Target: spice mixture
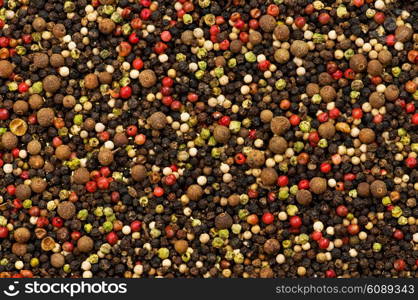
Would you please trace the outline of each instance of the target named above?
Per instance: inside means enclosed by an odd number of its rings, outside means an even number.
[[[0,0],[0,277],[167,277],[243,277],[418,277],[418,111],[418,1],[398,0],[64,0]]]

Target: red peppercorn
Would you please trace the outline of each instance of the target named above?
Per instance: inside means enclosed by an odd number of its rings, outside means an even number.
[[[197,101],[198,101],[199,97],[196,93],[189,93],[187,97],[187,99],[188,101],[193,103]]]
[[[37,227],[42,227],[40,228],[47,226],[48,226],[49,222],[49,220],[45,217],[41,216],[40,218],[39,216],[36,223]]]
[[[340,70],[335,71],[332,75],[333,79],[337,80],[343,77],[343,72]]]
[[[398,229],[396,229],[393,234],[393,237],[398,240],[402,240],[404,237],[404,235],[402,231]]]
[[[295,25],[299,28],[303,28],[303,27],[306,23],[306,19],[303,17],[300,16],[296,18],[294,24],[295,22]]]
[[[158,186],[154,188],[154,193],[153,191],[154,196],[159,197],[163,196],[165,192],[163,188],[162,187],[158,187]]]
[[[353,0],[352,4],[357,7],[360,7],[364,5],[364,0]]]
[[[0,47],[5,48],[7,48],[9,46],[10,40],[10,39],[4,36],[3,36],[1,37],[0,38]]]
[[[175,184],[177,179],[175,175],[174,174],[170,174],[166,176],[165,179],[165,184],[170,186]]]
[[[86,183],[86,189],[88,192],[93,193],[97,190],[97,185],[95,181],[90,181]]]
[[[163,96],[167,96],[171,95],[172,91],[172,88],[167,86],[163,86],[160,90],[160,91]]]
[[[12,196],[14,195],[16,191],[16,187],[13,185],[8,185],[6,189],[8,194]]]
[[[248,137],[251,139],[255,140],[256,138],[256,133],[257,133],[256,129],[251,129],[250,131],[249,129]]]
[[[151,0],[140,0],[140,5],[144,6],[145,7],[149,7],[151,4]]]
[[[120,199],[120,193],[116,191],[113,191],[111,194],[111,201],[115,203],[117,203]]]
[[[259,27],[259,22],[255,19],[251,19],[249,22],[249,27],[252,29],[257,30]]]
[[[225,39],[226,40],[224,40],[219,44],[219,48],[224,51],[228,50],[229,48],[230,43],[229,41]]]
[[[114,245],[118,242],[118,237],[116,233],[115,232],[111,232],[106,235],[106,239],[109,244]]]
[[[218,122],[219,125],[228,126],[229,126],[231,121],[229,116],[224,116],[220,118]]]
[[[417,165],[417,159],[414,157],[408,157],[405,161],[406,165],[410,168],[415,168]]]
[[[267,225],[272,224],[274,222],[274,218],[273,214],[272,214],[268,212],[267,212],[263,214],[262,218],[262,222]]]
[[[378,114],[374,116],[373,119],[373,123],[378,124],[380,124],[383,120],[383,115],[379,114]]]
[[[25,180],[28,179],[29,179],[29,171],[27,170],[23,170],[20,176],[21,178]],[[1,164],[0,162],[0,166],[1,168]]]
[[[146,8],[145,8],[141,10],[140,14],[140,18],[143,20],[147,20],[151,17],[152,11],[150,9]]]
[[[98,132],[98,136],[100,140],[105,141],[109,140],[110,136],[110,133],[106,131],[104,131],[99,133]]]
[[[416,113],[412,116],[411,121],[411,123],[414,125],[418,125],[418,113]]]
[[[247,192],[248,196],[253,199],[258,197],[258,193],[257,191],[253,189],[249,189]]]
[[[225,20],[223,16],[216,16],[215,21],[216,24],[219,25],[224,24],[225,22]]]
[[[385,16],[383,12],[376,12],[376,14],[374,16],[374,21],[378,24],[383,24],[385,20]]]
[[[263,60],[265,61],[262,61],[258,63],[258,67],[260,71],[267,71],[270,65],[270,62],[267,60]]]
[[[130,34],[128,39],[131,44],[137,44],[139,41],[140,40],[136,33],[137,32],[134,32]]]
[[[352,235],[356,235],[360,230],[360,229],[359,225],[355,224],[352,224],[348,225],[347,229],[348,233]]]
[[[352,110],[352,114],[353,118],[357,119],[361,119],[363,116],[363,112],[361,108],[355,108]]]
[[[322,237],[322,233],[319,231],[315,231],[311,233],[311,238],[315,241],[319,241]]]
[[[394,269],[397,271],[402,271],[406,268],[406,264],[404,260],[402,259],[397,259],[394,263]]]
[[[174,83],[174,80],[171,78],[167,76],[163,78],[162,81],[162,85],[166,87],[172,87]]]
[[[320,113],[317,117],[318,121],[322,123],[327,122],[328,120],[328,113],[324,112]]]
[[[326,174],[330,172],[331,170],[331,164],[327,163],[322,163],[320,166],[320,170],[321,172]]]
[[[275,192],[269,192],[267,196],[268,203],[269,202],[274,202],[277,198],[277,196]]]
[[[318,245],[320,249],[326,249],[328,248],[330,243],[329,239],[323,237],[319,240],[318,241]]]
[[[239,40],[240,39],[242,43],[248,43],[249,41],[249,34],[246,32],[240,32],[239,36]]]
[[[126,132],[128,136],[135,136],[137,133],[138,129],[136,125],[131,125],[126,128]]]
[[[125,86],[120,89],[120,94],[121,98],[126,99],[130,97],[131,97],[132,93],[132,88],[129,86]]]
[[[212,25],[209,30],[210,34],[211,35],[215,35],[219,33],[220,33],[220,27],[217,25]]]
[[[0,238],[6,238],[8,237],[9,229],[8,231],[7,227],[3,226],[0,226]]]
[[[344,205],[340,205],[336,208],[336,212],[338,216],[343,217],[344,217],[348,215],[348,210],[346,206]]]
[[[138,58],[135,58],[132,64],[135,69],[139,70],[143,68],[143,63],[142,59]]]
[[[71,239],[75,241],[76,241],[81,238],[81,233],[79,231],[75,231],[71,233]]]
[[[167,42],[169,42],[171,40],[172,36],[170,32],[166,30],[162,32],[160,36],[162,40],[162,41]]]
[[[181,108],[182,107],[182,103],[179,101],[177,100],[175,100],[171,103],[170,108],[175,111],[179,111]]]
[[[330,20],[331,19],[329,14],[327,13],[321,13],[318,17],[318,21],[323,25],[328,24]]]
[[[157,42],[154,48],[154,52],[158,54],[163,54],[168,47],[165,43],[161,42]]]
[[[293,228],[300,228],[302,225],[302,219],[298,216],[292,216],[289,221],[290,226]]]
[[[348,173],[344,175],[344,181],[352,181],[356,179],[356,175],[352,173]]]
[[[169,96],[164,96],[162,100],[161,99],[162,103],[166,106],[170,106],[171,105],[173,101],[173,97],[171,95]]]
[[[244,164],[246,161],[246,157],[243,155],[245,154],[239,153],[237,154],[236,154],[234,158],[236,163],[242,165],[240,164]]]
[[[329,118],[334,119],[338,118],[340,116],[340,112],[338,108],[334,108],[332,109],[328,112]]]
[[[109,167],[107,166],[103,166],[100,168],[100,172],[102,176],[107,177],[111,174],[111,171]]]
[[[165,233],[167,238],[170,238],[174,237],[175,233],[172,226],[171,225],[167,225],[165,228]]]
[[[396,44],[396,39],[394,34],[389,34],[391,35],[386,36],[385,41],[388,46],[394,46],[395,42]]]
[[[0,108],[0,120],[6,120],[8,119],[10,115],[7,109],[4,108]]]
[[[276,16],[278,16],[280,12],[280,10],[278,6],[274,4],[270,4],[267,8],[267,14],[268,14],[275,17]]]
[[[382,78],[379,76],[373,76],[371,79],[372,84],[377,85],[381,84],[382,82]]]
[[[11,152],[13,157],[16,158],[20,155],[19,154],[20,150],[17,148],[13,148]]]
[[[405,111],[408,113],[412,113],[415,112],[415,104],[412,102],[408,103],[407,103],[405,107]]]
[[[36,114],[32,114],[28,116],[28,120],[29,124],[33,125],[37,123],[37,119]]]
[[[336,276],[336,274],[334,270],[330,269],[331,270],[327,270],[325,273],[325,276],[328,278],[335,278]]]
[[[133,221],[130,225],[132,233],[133,232],[139,232],[141,228],[142,224],[142,222],[138,220]]]
[[[35,206],[32,206],[29,210],[28,212],[30,216],[38,216],[40,215],[40,211],[39,207]]]
[[[258,216],[256,214],[252,214],[248,216],[246,220],[250,225],[254,225],[258,224],[259,220]]]
[[[237,20],[234,24],[234,27],[240,30],[242,30],[244,28],[246,24],[245,23],[242,19]]]
[[[29,85],[27,83],[23,82],[21,82],[18,86],[18,90],[20,93],[24,93],[28,91],[29,89]]]
[[[64,223],[62,218],[58,217],[54,217],[53,219],[52,217],[52,221],[51,223],[54,227],[58,227],[59,228],[63,226],[63,222]]]
[[[279,176],[277,180],[277,184],[281,187],[287,186],[289,183],[289,181],[288,176],[282,175],[280,176]]]
[[[119,46],[119,55],[123,57],[129,56],[128,55],[131,53],[132,49],[132,45],[127,42],[121,42]]]
[[[310,184],[309,180],[305,179],[301,180],[300,181],[298,184],[298,188],[302,190],[303,189],[308,189],[309,187],[309,182]]]
[[[292,126],[298,126],[300,124],[301,120],[299,116],[295,114],[294,114],[290,116],[289,121],[290,122]]]
[[[347,79],[353,80],[355,77],[355,73],[350,67],[348,70],[347,68],[344,72],[344,77]]]
[[[74,250],[74,246],[73,243],[72,243],[68,241],[67,241],[63,243],[62,247],[64,251],[68,252],[72,252]]]
[[[311,146],[316,146],[319,141],[319,135],[317,131],[315,131],[310,133],[309,132],[308,139],[309,141]]]

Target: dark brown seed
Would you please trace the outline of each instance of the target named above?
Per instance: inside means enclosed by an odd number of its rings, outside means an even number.
[[[152,129],[159,130],[163,129],[167,124],[167,121],[166,116],[164,113],[160,112],[155,112],[148,118],[148,122]]]
[[[313,193],[318,195],[321,194],[325,193],[325,192],[327,188],[327,180],[321,177],[315,177],[313,178],[312,178],[309,185],[310,189]]]
[[[277,180],[278,176],[278,175],[275,169],[270,167],[268,168],[264,168],[261,172],[260,177],[263,184],[267,186],[270,186],[275,184]]]
[[[19,243],[24,243],[28,242],[31,236],[30,231],[25,227],[20,227],[15,230],[13,236],[15,240]]]
[[[360,130],[359,134],[359,138],[362,143],[369,144],[374,142],[375,140],[375,133],[372,129],[368,128],[364,128]]]
[[[79,251],[84,253],[88,253],[93,249],[94,245],[94,244],[93,240],[89,237],[85,235],[86,236],[82,236],[77,242],[77,247]]]
[[[290,31],[288,27],[289,26],[283,25],[285,24],[281,24],[275,27],[277,28],[274,29],[274,33],[273,33],[277,40],[282,41],[286,41],[288,40],[290,35]]]
[[[254,31],[249,34],[249,42],[253,45],[257,45],[261,43],[263,39],[262,35],[261,33],[257,31]]]
[[[14,65],[8,61],[6,60],[0,60],[0,77],[3,78],[7,78],[13,73],[14,69]]]
[[[365,56],[361,54],[354,54],[350,59],[349,63],[351,70],[352,68],[354,72],[359,73],[365,71],[367,67],[367,60]]]
[[[30,198],[31,194],[31,189],[28,185],[24,184],[20,184],[16,186],[15,196],[20,200],[22,200],[22,201]]]
[[[265,156],[263,151],[257,150],[251,150],[248,154],[246,161],[248,165],[252,168],[257,168],[263,166],[265,162]]]
[[[370,185],[366,182],[361,182],[357,187],[358,196],[359,194],[362,197],[368,197],[370,194]]]
[[[269,239],[264,243],[263,248],[264,252],[270,255],[274,255],[278,253],[280,249],[280,244],[278,240],[273,238]]]
[[[368,74],[372,76],[379,76],[381,75],[383,71],[383,67],[381,63],[377,60],[372,60],[368,62],[367,70]]]
[[[213,132],[213,136],[216,141],[216,142],[223,143],[227,143],[229,140],[231,135],[228,127],[220,125],[216,125]]]
[[[312,195],[310,191],[306,190],[298,190],[296,194],[296,199],[299,204],[304,205],[309,205],[312,201]]]
[[[374,92],[370,94],[369,98],[369,102],[372,107],[377,109],[381,107],[385,104],[385,98],[383,94],[378,92]]]
[[[264,15],[260,18],[259,22],[261,29],[266,32],[271,32],[275,29],[276,25],[276,21],[274,17],[270,15]]]
[[[326,139],[332,139],[334,136],[336,132],[335,126],[334,126],[332,122],[328,121],[329,122],[322,123],[318,128],[318,132],[320,136]]]
[[[61,80],[58,76],[54,75],[49,75],[45,77],[42,82],[43,83],[43,87],[45,91],[50,93],[54,93],[59,89],[60,89],[61,84]]]
[[[330,86],[331,85],[327,85],[321,88],[319,93],[322,99],[325,103],[328,103],[334,101],[337,95],[336,91],[335,91],[334,87]]]
[[[274,117],[271,122],[270,127],[272,132],[277,135],[281,135],[288,131],[289,130],[291,126],[289,121],[286,117],[280,116],[276,117]]]
[[[132,178],[136,181],[142,181],[147,178],[147,173],[146,168],[142,165],[136,165],[131,168],[131,174]]]
[[[186,194],[189,199],[193,201],[199,201],[203,194],[203,190],[201,186],[197,184],[193,184],[187,188]]]
[[[88,182],[90,178],[90,174],[88,170],[85,168],[81,167],[74,171],[74,173],[72,177],[75,184],[84,184]]]
[[[233,224],[233,220],[231,216],[227,213],[222,213],[215,217],[215,227],[218,229],[226,229],[230,228]]]
[[[282,137],[278,136],[275,136],[270,139],[268,147],[269,150],[276,154],[284,154],[288,147],[288,144],[286,140]]]
[[[35,53],[33,57],[33,65],[38,68],[46,68],[49,64],[49,58],[47,54],[38,52],[40,53]]]
[[[5,132],[1,137],[1,142],[4,148],[10,150],[17,147],[18,141],[18,139],[16,135],[11,132],[7,131],[9,132]]]
[[[114,156],[112,151],[106,148],[102,147],[99,152],[98,157],[98,159],[101,165],[103,166],[107,166],[111,164],[113,162]]]
[[[379,180],[376,180],[370,184],[370,190],[373,196],[377,198],[381,198],[387,195],[387,189],[386,185],[383,181]]]
[[[64,219],[70,219],[74,216],[76,212],[76,208],[74,204],[72,202],[68,201],[65,201],[58,204],[57,211],[58,215]]]
[[[54,53],[54,55],[53,53],[49,59],[49,63],[50,63],[52,67],[57,68],[61,67],[65,65],[65,61],[64,57],[60,54],[58,54]]]

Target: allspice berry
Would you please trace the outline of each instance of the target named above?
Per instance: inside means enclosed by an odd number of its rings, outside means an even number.
[[[386,65],[392,62],[392,55],[390,51],[383,49],[378,54],[378,60],[384,65]]]
[[[402,26],[398,26],[395,31],[395,36],[396,40],[403,43],[408,41],[411,39],[414,32],[412,28],[408,26],[404,25],[400,25]]]
[[[263,268],[261,269],[259,274],[260,276],[260,278],[272,278],[274,277],[274,273],[272,269],[270,267],[266,266],[265,267],[261,267]]]
[[[94,89],[98,87],[99,86],[99,82],[98,78],[96,74],[90,73],[91,74],[87,74],[84,78],[84,87],[88,89]]]
[[[287,140],[280,136],[275,136],[271,138],[268,145],[268,149],[274,153],[277,154],[283,154],[287,150],[288,146]]]
[[[365,71],[367,67],[367,61],[366,57],[362,54],[355,54],[350,58],[349,65],[352,70],[357,73],[359,73]]]
[[[275,61],[281,64],[288,62],[290,58],[290,54],[288,50],[286,49],[280,48],[275,51],[274,56]]]
[[[276,239],[273,238],[266,240],[263,246],[263,248],[264,252],[270,255],[274,255],[278,253],[280,249],[280,244],[278,240]]]
[[[221,213],[215,217],[215,225],[216,229],[229,229],[233,224],[233,220],[231,216],[227,213]]]
[[[59,159],[63,161],[67,160],[70,158],[71,154],[71,148],[67,145],[61,145],[57,147],[55,151],[55,156]]]
[[[28,185],[24,184],[20,184],[16,186],[15,196],[17,199],[22,200],[22,201],[30,198],[31,194],[31,189]]]
[[[188,242],[185,240],[178,240],[174,242],[174,247],[177,253],[182,254],[186,253],[186,252],[188,248]]]
[[[323,193],[326,191],[327,187],[327,183],[326,179],[319,177],[315,177],[311,179],[309,185],[310,189],[313,193],[318,195]]]
[[[381,107],[385,104],[385,98],[384,94],[378,92],[374,92],[370,94],[369,98],[369,102],[372,107],[377,109]]]
[[[131,168],[131,175],[134,180],[140,182],[146,179],[147,177],[147,171],[145,167],[146,166],[140,165],[136,165]]]
[[[23,100],[17,100],[13,105],[13,111],[18,115],[23,115],[27,113],[29,109],[29,103]]]
[[[14,118],[9,124],[10,131],[17,136],[22,136],[26,133],[28,128],[28,124],[24,120],[19,118]]]
[[[271,186],[275,184],[277,180],[278,176],[278,175],[275,169],[270,167],[266,168],[265,168],[261,171],[260,178],[263,184],[267,186]]]
[[[216,142],[223,143],[227,143],[229,140],[231,135],[228,127],[221,125],[216,125],[213,132],[213,136],[216,141]]]
[[[242,42],[238,39],[234,40],[230,43],[230,49],[232,53],[240,53],[240,52],[242,48]]]
[[[370,188],[371,193],[374,197],[379,198],[381,198],[387,195],[387,188],[385,182],[384,182],[380,180],[375,180],[375,181],[371,183]]]
[[[66,30],[65,25],[57,23],[59,24],[55,24],[52,29],[53,36],[59,39],[64,37],[66,34]]]
[[[372,129],[368,128],[364,128],[360,130],[359,135],[359,139],[362,143],[367,144],[373,143],[375,141],[376,135],[375,137],[375,133]]]
[[[246,162],[250,168],[258,168],[264,165],[265,161],[265,156],[263,151],[258,150],[254,149],[249,152],[247,156]]]
[[[76,208],[74,204],[71,202],[69,201],[59,202],[57,209],[57,212],[60,217],[67,220],[72,218],[75,214],[76,212]]]
[[[167,121],[166,116],[164,113],[160,112],[155,112],[147,120],[152,129],[156,130],[160,130],[164,128],[167,124]]]
[[[64,57],[60,54],[55,53],[51,55],[49,59],[49,63],[50,63],[52,67],[57,68],[61,67],[65,65],[65,61]]]
[[[101,72],[98,74],[98,78],[100,82],[100,83],[105,84],[110,84],[113,80],[112,74],[108,72]]]
[[[357,192],[359,196],[364,197],[368,197],[370,194],[370,187],[369,183],[365,182],[361,182],[357,187]]]
[[[27,148],[27,150],[29,154],[34,155],[40,154],[42,147],[41,143],[37,140],[32,140],[28,143]]]
[[[14,69],[14,65],[8,61],[6,60],[0,60],[0,77],[3,78],[7,78],[13,73]]]
[[[139,81],[141,85],[145,88],[149,88],[155,85],[157,80],[157,78],[154,71],[149,69],[142,71],[139,75]]]
[[[321,88],[319,93],[322,99],[325,103],[328,103],[334,101],[337,96],[337,93],[335,89],[330,85],[326,85]]]
[[[307,43],[301,40],[296,40],[291,44],[290,51],[292,54],[293,55],[297,57],[303,57],[307,55],[309,51],[309,47]]]
[[[261,33],[257,31],[254,31],[249,34],[249,41],[252,45],[256,45],[260,44],[263,40],[262,34]]]
[[[384,95],[386,99],[390,101],[394,101],[399,98],[400,93],[399,89],[396,85],[392,84],[388,86],[387,86],[384,92]]]
[[[181,39],[182,44],[189,45],[191,45],[193,41],[195,38],[193,32],[194,31],[189,30],[185,30],[187,31],[182,32],[180,39]]]
[[[25,227],[22,227],[18,228],[14,231],[13,236],[16,241],[16,242],[20,243],[24,243],[28,242],[31,236],[30,231]]]
[[[48,75],[42,80],[44,90],[49,93],[54,93],[58,90],[60,89],[61,84],[61,80],[58,76],[54,75]]]
[[[273,33],[276,39],[280,41],[286,41],[288,40],[290,35],[290,31],[288,27],[289,26],[283,25],[285,24],[281,24],[276,26]]]
[[[266,32],[271,32],[275,29],[276,25],[276,21],[274,17],[270,15],[267,14],[262,16],[259,21],[259,24],[262,30]]]
[[[86,253],[90,252],[93,248],[94,247],[94,243],[92,239],[89,237],[85,235],[84,234],[77,242],[77,247],[80,252]]]
[[[35,31],[40,32],[45,30],[46,26],[47,25],[45,20],[41,17],[37,17],[33,20],[32,24],[32,28],[33,27]]]
[[[277,135],[281,135],[288,131],[290,129],[291,125],[289,121],[286,117],[280,116],[273,118],[270,124],[271,131],[275,134]]]
[[[98,155],[98,159],[101,165],[103,166],[107,166],[111,164],[113,162],[114,156],[112,151],[104,147],[103,146],[100,150]]]
[[[74,183],[79,184],[84,184],[88,182],[90,178],[90,173],[87,168],[81,167],[74,171],[72,178]]]
[[[306,94],[310,97],[314,96],[316,94],[320,94],[320,88],[318,84],[316,83],[309,83],[306,87]],[[335,92],[335,89],[334,90]]]
[[[99,22],[99,26],[98,27],[100,32],[105,34],[109,34],[112,33],[116,26],[114,22],[109,18],[104,18]]]
[[[273,117],[273,112],[270,110],[264,110],[262,111],[261,111],[260,115],[260,119],[263,123],[267,123],[271,122],[271,121]]]
[[[31,108],[32,109],[36,110],[40,108],[42,106],[44,101],[43,100],[42,96],[41,96],[38,94],[34,94],[29,97],[29,101],[28,102]]]
[[[336,132],[335,126],[331,123],[333,122],[327,121],[329,122],[322,123],[318,128],[318,132],[320,136],[326,139],[332,139],[334,136]]]
[[[113,138],[113,143],[114,141],[115,146],[119,147],[127,145],[129,142],[128,138],[125,133],[121,132],[120,133],[116,133]]]
[[[13,251],[11,252],[17,256],[24,256],[27,252],[27,244],[23,243],[13,243],[11,251]]]
[[[30,162],[28,162],[31,167],[35,169],[39,169],[43,167],[45,162],[42,156],[40,155],[32,155],[34,156],[30,156],[29,161]]]
[[[33,54],[33,65],[38,68],[46,68],[49,64],[49,57],[47,54],[40,52]]]
[[[39,194],[45,191],[48,185],[45,179],[39,177],[35,177],[31,179],[31,184],[30,186],[32,191],[35,193]]]
[[[56,268],[60,268],[65,264],[65,260],[64,256],[60,253],[55,253],[51,255],[50,260],[51,265]]]
[[[383,67],[381,63],[377,60],[370,60],[367,67],[367,73],[372,76],[379,76],[381,75],[383,71]]]
[[[7,150],[11,150],[17,147],[18,141],[18,139],[16,135],[11,132],[7,131],[1,137],[1,143],[5,149],[6,148]]]
[[[193,184],[188,187],[186,191],[186,194],[189,199],[193,201],[199,201],[203,194],[203,190],[201,186],[197,184]]]
[[[73,108],[76,104],[77,101],[76,100],[74,96],[70,95],[66,95],[62,100],[62,103],[65,108]]]
[[[238,206],[240,203],[240,196],[236,194],[235,194],[228,196],[227,202],[229,206],[234,207]]]
[[[309,205],[312,201],[312,195],[310,191],[306,190],[298,190],[296,194],[296,201],[300,204],[305,206]]]

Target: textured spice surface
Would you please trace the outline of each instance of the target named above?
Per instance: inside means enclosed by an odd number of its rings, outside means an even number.
[[[418,1],[375,0],[234,0],[226,1],[204,0],[0,0],[0,277],[168,277],[237,277],[241,278],[302,277],[417,277],[418,265],[418,111]]]

